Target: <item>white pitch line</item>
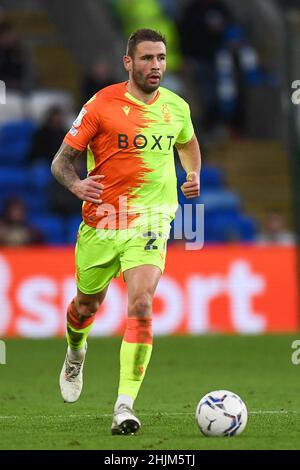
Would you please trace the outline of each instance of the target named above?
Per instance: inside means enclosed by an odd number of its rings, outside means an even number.
[[[68,419],[91,418],[102,418],[111,417],[113,414],[97,414],[93,415],[89,414],[81,414],[75,415],[73,414],[69,415],[35,415],[31,416],[23,415],[6,415],[0,416],[0,419],[5,420],[10,420],[8,419],[14,420],[22,418],[31,419]],[[298,414],[300,411],[282,410],[257,410],[253,411],[250,411],[249,414]],[[165,412],[161,412],[154,414],[147,414],[139,413],[139,416],[152,417],[158,417],[163,416],[167,417],[187,415],[194,415],[194,413],[188,412],[169,413]]]
[[[299,411],[285,410],[259,410],[257,411],[250,411],[249,414],[287,414],[291,413],[295,414],[299,413]]]

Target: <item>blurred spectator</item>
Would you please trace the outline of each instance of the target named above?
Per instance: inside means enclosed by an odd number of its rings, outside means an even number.
[[[46,188],[48,195],[49,208],[53,212],[60,215],[67,216],[80,213],[81,207],[81,201],[74,196],[71,192],[67,190],[54,179],[50,173],[50,165],[55,155],[62,143],[67,131],[65,123],[63,110],[58,106],[53,106],[48,110],[46,118],[41,127],[37,129],[33,137],[32,147],[28,156],[28,161],[33,165],[34,169],[41,170],[45,167],[44,173],[49,175]],[[81,177],[85,177],[86,169],[82,158],[75,161],[76,170]],[[35,172],[39,175],[39,170]]]
[[[202,110],[202,125],[205,130],[211,129],[217,120],[217,89],[215,63],[217,53],[222,45],[224,34],[230,20],[230,13],[226,6],[218,0],[193,0],[187,7],[179,23],[179,29],[181,34],[182,48],[188,67],[194,69],[199,90]]]
[[[182,58],[180,48],[180,41],[178,28],[173,18],[162,5],[160,0],[149,0],[145,1],[137,0],[109,0],[113,6],[114,14],[118,17],[121,28],[127,38],[132,32],[141,28],[148,28],[157,30],[167,38],[168,50],[168,74],[166,74],[164,83],[166,87],[178,93],[181,87],[181,81],[177,74],[180,70],[182,62]],[[168,9],[170,11],[170,4]]]
[[[58,106],[53,106],[48,111],[44,123],[36,131],[34,135],[30,152],[28,156],[28,161],[32,163],[38,161],[45,160],[50,166],[53,157],[57,151],[61,144],[67,131],[64,121],[64,117],[63,110]]]
[[[14,89],[21,90],[25,87],[26,71],[26,63],[23,50],[12,25],[1,15],[0,26],[0,78],[5,82],[7,89]]]
[[[255,51],[247,42],[243,29],[238,24],[229,24],[224,33],[223,44],[216,55],[216,74],[217,88],[218,114],[220,121],[226,125],[228,129],[234,133],[243,134],[245,126],[245,92],[247,86],[255,86],[261,83],[262,77],[262,73],[260,69],[257,55]]]
[[[116,83],[116,79],[113,75],[110,63],[103,60],[99,60],[93,64],[92,68],[84,78],[83,80],[82,87],[83,103],[85,103],[96,93],[101,89],[114,83]]]
[[[180,12],[181,2],[178,2],[178,0],[160,0],[160,3],[165,13],[168,17],[174,19],[172,20],[176,20],[179,18]]]
[[[18,246],[40,244],[44,242],[41,232],[37,229],[29,225],[26,219],[26,208],[22,200],[17,198],[11,198],[6,201],[3,215],[0,220],[0,245],[13,246]]]
[[[202,61],[208,65],[214,63],[216,53],[222,44],[224,33],[231,17],[229,10],[220,0],[194,0],[188,4],[180,22],[180,27],[183,51],[187,56],[198,61]]]
[[[186,59],[186,69],[194,75],[200,101],[200,125],[206,132],[221,136],[230,134],[236,136],[243,134],[245,129],[245,90],[247,86],[255,86],[261,83],[262,75],[255,50],[248,44],[245,33],[241,25],[236,24],[228,8],[219,0],[193,0],[188,6],[179,23],[181,34],[183,52]]]
[[[4,10],[3,10],[0,5],[0,36],[3,30],[9,25],[11,24],[9,22],[6,18]]]
[[[271,243],[284,245],[288,245],[292,244],[296,242],[295,234],[286,228],[285,223],[283,216],[279,213],[275,211],[272,211],[267,214],[263,229],[261,233],[258,236],[256,241],[261,244],[267,244]]]
[[[287,9],[291,8],[300,9],[300,7],[299,0],[278,0],[278,2],[282,8],[286,8]]]

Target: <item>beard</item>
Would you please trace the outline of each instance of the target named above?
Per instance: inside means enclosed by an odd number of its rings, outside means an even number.
[[[145,76],[140,72],[137,71],[134,65],[133,66],[132,73],[132,77],[137,87],[143,92],[147,94],[151,94],[159,88],[161,80],[162,80],[162,74],[160,74],[160,78],[156,84],[151,84],[148,80],[150,74],[149,74]]]

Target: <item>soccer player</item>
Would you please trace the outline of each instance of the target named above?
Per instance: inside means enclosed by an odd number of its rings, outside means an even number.
[[[187,178],[181,189],[187,198],[197,197],[199,193],[200,151],[191,120],[188,103],[174,93],[160,86],[166,67],[166,42],[162,34],[148,29],[141,29],[131,34],[123,61],[130,80],[103,88],[85,104],[66,136],[52,163],[52,173],[57,180],[83,201],[83,220],[79,228],[76,249],[76,268],[77,294],[67,309],[67,337],[68,347],[60,378],[61,393],[65,402],[74,402],[80,397],[83,381],[83,367],[87,349],[87,337],[99,308],[105,297],[110,281],[122,272],[128,291],[128,315],[127,324],[120,352],[120,374],[118,396],[115,404],[112,425],[112,434],[131,434],[137,432],[141,424],[133,410],[133,405],[145,375],[152,351],[152,302],[156,287],[163,272],[171,221],[177,207],[177,187],[173,149],[175,144]],[[80,180],[74,169],[74,160],[87,149],[88,178]]]

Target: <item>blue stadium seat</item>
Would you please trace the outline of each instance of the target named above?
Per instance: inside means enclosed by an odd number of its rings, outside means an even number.
[[[31,184],[34,188],[41,189],[45,190],[53,178],[51,172],[51,162],[47,163],[42,161],[40,162],[36,162],[31,168]]]
[[[216,167],[206,165],[202,167],[201,174],[201,192],[210,202],[214,198],[215,202],[217,198],[223,200],[225,196],[225,201],[228,201],[228,198],[232,196],[227,194],[228,190],[222,189],[224,182],[224,176],[222,170]],[[187,201],[181,190],[181,186],[186,180],[186,173],[183,169],[181,165],[177,165],[176,170],[177,178],[178,200],[181,205],[190,202],[195,203],[199,203],[199,200]]]
[[[214,214],[205,221],[205,239],[206,241],[223,243],[236,241],[251,242],[255,241],[257,231],[256,222],[252,217],[239,213],[231,212],[233,213],[225,213]]]
[[[29,190],[28,192],[24,193],[23,193],[22,197],[27,207],[29,213],[34,214],[46,214],[49,209],[48,199],[48,195],[47,192],[41,191],[35,191]]]
[[[6,200],[12,198],[19,198],[25,203],[28,213],[33,214],[40,213],[44,213],[48,211],[48,201],[47,192],[41,191],[35,191],[29,186],[1,186],[0,182],[0,212],[2,212]],[[1,167],[0,172],[1,174]]]
[[[29,120],[24,120],[20,121],[7,123],[0,127],[0,161],[8,163],[17,163],[24,162],[29,151],[31,144],[32,136],[35,129],[35,126],[33,122]]]
[[[209,189],[218,189],[222,187],[224,183],[224,176],[222,171],[220,168],[208,165],[204,165],[202,168],[201,173],[201,188],[202,190]]]
[[[242,241],[247,242],[253,242],[256,240],[258,228],[257,225],[255,218],[244,214],[240,214],[239,225],[239,230],[241,238]]]
[[[200,202],[204,205],[204,209],[205,213],[209,213],[216,212],[216,213],[223,212],[235,212],[239,210],[241,206],[241,201],[239,196],[236,192],[225,189],[218,189],[214,190],[205,190],[201,191]]]
[[[10,166],[6,165],[0,167],[0,191],[3,192],[10,190],[12,191],[22,189],[28,188],[30,181],[30,175],[27,169],[22,167],[16,166]]]
[[[28,219],[30,223],[40,229],[44,236],[46,243],[54,245],[58,245],[66,243],[65,242],[64,229],[64,222],[61,217],[50,214],[48,215],[29,215]]]
[[[68,221],[67,234],[67,243],[72,245],[76,243],[77,238],[77,234],[79,226],[82,220],[82,218],[80,214],[79,215],[71,216]]]

